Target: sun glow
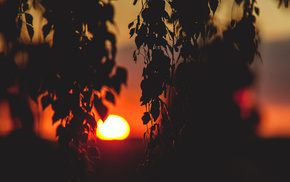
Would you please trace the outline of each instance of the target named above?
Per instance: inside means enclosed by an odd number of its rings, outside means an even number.
[[[128,123],[123,117],[116,115],[109,115],[107,119],[106,119],[104,123],[101,119],[97,123],[97,131],[96,133],[98,138],[102,139],[103,140],[122,140],[126,139],[129,135],[130,131],[130,127]]]

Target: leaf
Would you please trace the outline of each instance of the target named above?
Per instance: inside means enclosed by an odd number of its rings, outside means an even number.
[[[118,66],[116,73],[116,77],[117,77],[119,82],[122,83],[124,83],[126,86],[127,80],[127,70],[125,68],[119,67]]]
[[[143,43],[144,39],[143,41],[140,35],[139,35],[135,37],[135,43],[137,48],[139,49],[140,47],[144,42]]]
[[[218,6],[218,0],[210,0],[209,4],[210,2],[210,7],[214,14]]]
[[[109,91],[107,91],[105,97],[105,99],[113,104],[115,104],[115,97],[113,93]]]
[[[50,32],[52,27],[49,23],[45,25],[44,25],[42,29],[43,33],[43,34],[44,40]]]
[[[108,115],[108,108],[103,104],[102,99],[95,99],[94,102],[95,107],[99,115],[103,122],[104,121],[107,119]],[[95,98],[97,98],[96,96]]]
[[[90,146],[88,150],[89,153],[91,157],[98,158],[100,157],[100,152],[98,148],[94,146]]]
[[[155,99],[152,103],[152,105],[150,111],[151,114],[154,120],[155,121],[156,121],[160,114],[160,104],[159,99]]]
[[[27,24],[33,25],[33,18],[31,14],[25,13],[26,23],[29,23]]]
[[[242,0],[235,0],[235,2],[239,5],[244,1]]]
[[[27,24],[27,29],[29,36],[32,42],[33,34],[34,36],[34,30],[32,26],[31,28],[31,26]]]
[[[95,130],[97,126],[97,121],[96,123],[95,117],[94,117],[91,115],[87,113],[85,113],[85,118],[87,123],[91,126],[93,130]]]
[[[128,29],[129,29],[134,25],[134,21],[133,21],[128,25]]]
[[[26,12],[29,8],[29,6],[26,2],[23,6],[23,12]]]
[[[259,16],[260,11],[258,7],[255,7],[255,13]]]
[[[70,112],[70,107],[72,106],[63,100],[58,99],[56,100],[51,103],[52,105],[52,109],[55,111],[52,119],[54,124],[56,122],[60,119],[64,118],[68,116]]]
[[[135,32],[135,28],[131,28],[133,29],[130,29],[130,33],[128,34],[130,34],[130,38],[133,36]]]
[[[53,100],[52,99],[49,95],[45,95],[47,96],[43,96],[41,99],[41,102],[43,110],[45,110],[45,109],[48,105],[52,103]]]
[[[133,5],[137,5],[136,4],[138,0],[134,0]]]
[[[149,112],[144,112],[143,117],[142,115],[142,119],[144,126],[146,124],[151,120]]]
[[[60,124],[57,128],[56,132],[56,136],[59,136],[63,134],[64,132],[64,127]]]

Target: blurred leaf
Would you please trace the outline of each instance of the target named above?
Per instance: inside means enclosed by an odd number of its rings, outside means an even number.
[[[51,29],[52,26],[48,23],[47,24],[43,26],[42,31],[43,31],[43,35],[44,39],[46,38],[49,33],[50,33]]]
[[[63,134],[64,132],[64,127],[60,124],[57,128],[56,132],[56,136],[59,136]]]
[[[137,5],[136,4],[138,0],[134,0],[133,5]]]
[[[30,39],[32,40],[34,34],[34,30],[31,26],[27,24],[27,28]]]
[[[159,99],[155,99],[152,103],[152,105],[150,111],[151,114],[154,120],[155,121],[156,121],[160,114],[160,104]]]
[[[140,35],[139,35],[135,37],[135,43],[137,47],[138,50],[140,47],[144,42],[144,41],[141,37]]]
[[[244,1],[242,0],[235,0],[235,2],[239,5]]]
[[[259,8],[255,7],[255,13],[259,16],[260,11]]]
[[[53,123],[57,122],[60,119],[66,118],[69,114],[71,105],[63,100],[58,99],[52,102],[52,109],[55,111],[52,120],[53,118]]]
[[[96,123],[95,117],[94,117],[91,115],[87,113],[85,113],[85,118],[87,123],[91,126],[93,130],[95,130],[97,126],[97,121]]]
[[[41,99],[41,102],[43,110],[45,110],[45,109],[48,105],[52,103],[53,100],[52,99],[49,95],[45,95],[47,96],[43,96]]]
[[[124,83],[126,86],[127,78],[127,70],[125,68],[119,67],[118,66],[116,73],[116,77],[117,77],[119,82],[122,83]]]
[[[90,146],[88,149],[88,151],[91,157],[99,158],[100,156],[100,152],[98,148],[94,146]]]
[[[209,3],[210,3],[210,7],[213,12],[214,14],[218,6],[218,2],[219,4],[218,0],[210,0]]]
[[[129,24],[128,25],[128,29],[129,29],[134,25],[134,21],[133,21]]]
[[[26,2],[23,6],[23,12],[26,12],[28,10],[29,6]]]
[[[105,99],[113,104],[115,104],[115,97],[113,93],[109,91],[107,91],[106,94],[105,98],[107,98]]]
[[[27,24],[33,25],[33,18],[31,14],[25,13],[26,23],[29,23]]]
[[[130,38],[133,36],[135,32],[135,28],[131,28],[133,29],[130,29],[130,33],[128,34],[130,34]]]
[[[112,23],[113,23],[114,11],[114,10],[113,6],[109,3],[107,4],[105,4],[103,8],[104,8],[104,11],[106,15],[107,19],[108,20]]]
[[[108,115],[108,108],[103,104],[102,99],[95,99],[94,102],[95,107],[99,115],[103,122],[104,121],[107,119]]]
[[[149,112],[145,112],[142,117],[143,124],[145,125],[146,124],[151,120]]]

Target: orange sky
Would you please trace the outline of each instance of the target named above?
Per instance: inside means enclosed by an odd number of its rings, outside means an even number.
[[[131,127],[130,137],[142,137],[147,128],[142,125],[141,117],[146,108],[140,106],[139,100],[141,95],[140,83],[142,79],[143,61],[141,60],[135,64],[132,58],[132,54],[135,48],[134,43],[134,39],[129,39],[128,24],[135,19],[140,9],[140,5],[133,6],[133,0],[119,0],[117,1],[112,1],[115,7],[115,22],[117,22],[118,31],[117,32],[117,44],[118,48],[117,55],[117,65],[123,66],[128,69],[128,81],[127,87],[123,87],[121,92],[116,101],[116,106],[111,106],[109,112],[112,114],[120,115],[126,119]],[[264,63],[259,65],[258,73],[257,90],[259,90],[258,94],[258,103],[261,103],[262,124],[259,128],[259,134],[266,137],[284,135],[290,136],[290,101],[282,104],[278,102],[272,102],[276,95],[271,96],[272,100],[266,98],[270,95],[263,91],[263,89],[281,79],[278,75],[272,74],[272,80],[263,79],[268,76],[269,76],[265,65],[271,68],[271,61],[275,60],[263,59]],[[285,11],[277,9],[277,1],[273,0],[258,0],[258,5],[260,8],[260,17],[257,22],[259,26],[262,43],[280,42],[286,40],[290,41],[290,10]],[[35,125],[38,131],[38,135],[47,139],[55,139],[55,129],[56,125],[52,126],[51,118],[53,113],[49,108],[36,117],[40,119],[39,125]],[[5,125],[2,121],[8,121],[10,116],[9,109],[7,111],[7,103],[4,101],[0,101],[6,104],[0,104],[0,133],[6,128],[11,128],[11,125]],[[219,14],[220,18],[226,19],[229,18],[229,12]],[[227,3],[231,4],[232,0],[222,0],[223,4],[226,9]],[[35,34],[34,41],[40,41],[39,35],[36,31]],[[267,50],[267,55],[276,54],[270,50]],[[283,55],[279,55],[284,59],[286,59]],[[259,79],[264,80],[260,84]],[[289,52],[290,50],[290,43],[289,44]],[[218,11],[225,11],[222,9]],[[287,75],[288,75],[290,79],[290,75],[285,73]],[[278,86],[276,90],[280,89]]]

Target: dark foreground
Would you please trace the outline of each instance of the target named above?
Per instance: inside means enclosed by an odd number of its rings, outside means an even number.
[[[0,181],[61,181],[56,174],[61,174],[64,170],[64,166],[60,166],[58,161],[62,160],[57,151],[57,144],[41,140],[32,136],[21,136],[21,134],[16,134],[7,138],[1,138],[0,143]],[[240,157],[233,160],[233,166],[240,170],[246,177],[252,181],[257,181],[254,179],[264,179],[267,181],[279,182],[290,181],[290,139],[270,139],[264,140],[260,139],[250,144],[248,148],[244,150],[243,155],[237,155]],[[136,181],[136,169],[141,162],[144,161],[145,148],[142,139],[129,139],[122,141],[98,141],[98,146],[101,153],[101,158],[95,165],[96,173],[90,176],[90,181],[109,182],[131,182]],[[191,172],[194,176],[194,171]],[[180,166],[181,168],[187,166]]]

